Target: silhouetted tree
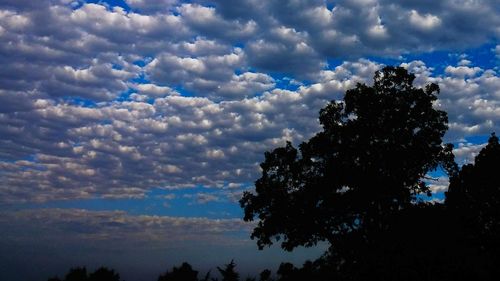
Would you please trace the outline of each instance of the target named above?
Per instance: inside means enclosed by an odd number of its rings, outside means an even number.
[[[487,144],[475,158],[474,164],[470,164],[464,165],[456,176],[450,178],[450,185],[446,197],[446,205],[451,211],[451,215],[458,218],[463,228],[463,234],[468,236],[469,245],[473,245],[477,251],[476,257],[481,261],[481,266],[487,265],[486,271],[491,281],[500,279],[500,270],[498,260],[500,260],[500,151],[499,138],[493,133],[489,139]],[[475,266],[479,266],[476,262]]]
[[[489,139],[487,144],[475,158],[475,163],[464,165],[457,176],[450,179],[450,186],[446,196],[446,204],[452,208],[462,213],[462,216],[469,218],[469,222],[473,224],[474,230],[481,238],[482,242],[498,242],[500,233],[500,146],[498,137],[493,133]]]
[[[342,258],[345,262],[336,270],[337,280],[405,280],[409,281],[438,280],[488,280],[484,273],[486,257],[481,255],[467,235],[463,225],[457,217],[452,215],[443,204],[420,203],[389,216],[384,223],[388,228],[369,232],[368,240],[355,236],[349,236],[345,243],[336,247],[324,257],[326,262],[333,262],[334,266],[339,264],[338,260]]]
[[[333,275],[322,272],[324,266],[325,269],[328,268],[318,262],[322,261],[320,259],[314,262],[306,261],[301,268],[296,268],[293,264],[289,263],[282,263],[279,268],[277,272],[278,276],[278,281],[292,281],[313,280],[317,281],[326,280],[336,280]]]
[[[367,237],[365,232],[370,229],[384,229],[384,218],[409,206],[419,193],[431,193],[422,178],[440,164],[452,174],[454,168],[451,144],[443,147],[442,138],[447,128],[447,114],[432,107],[440,88],[435,84],[431,84],[422,89],[413,87],[414,75],[399,67],[386,67],[375,74],[373,87],[360,84],[346,92],[343,102],[332,101],[320,111],[319,119],[324,130],[300,145],[298,150],[290,143],[265,154],[265,161],[261,164],[262,177],[255,182],[255,193],[245,192],[240,202],[245,212],[244,221],[251,221],[256,217],[260,220],[252,234],[260,248],[280,240],[282,248],[289,250],[301,245],[310,246],[325,240],[332,245],[340,243],[339,239],[357,232],[359,237]]]
[[[475,164],[464,165],[460,171],[451,175],[449,190],[446,195],[446,204],[438,204],[423,203],[415,204],[384,218],[385,229],[368,230],[363,229],[346,237],[317,262],[323,263],[320,269],[336,269],[329,272],[323,271],[316,280],[399,280],[415,281],[472,280],[492,281],[500,278],[498,263],[500,259],[499,235],[500,213],[500,181],[498,177],[500,170],[500,147],[497,137],[493,134],[485,148],[483,148],[475,160]]]
[[[281,263],[279,267],[277,272],[278,276],[278,280],[283,281],[289,281],[298,280],[296,279],[295,278],[297,269],[293,264],[289,263]]]
[[[209,281],[210,279],[211,270],[210,270],[204,275],[206,276],[202,279],[200,280],[203,281]]]
[[[218,270],[222,276],[222,281],[238,281],[239,279],[239,275],[235,270],[236,265],[232,259],[231,262],[228,264],[226,264],[224,269],[217,267]]]
[[[165,274],[161,275],[158,277],[158,281],[197,281],[198,271],[193,270],[190,264],[185,262],[179,267],[173,267],[171,272],[167,271]],[[210,272],[208,272],[204,280],[208,280],[209,276],[210,276]]]
[[[271,271],[268,269],[266,269],[262,271],[259,276],[259,281],[269,281],[273,280],[271,278]]]
[[[118,273],[111,269],[109,269],[105,267],[101,267],[97,269],[97,270],[90,274],[88,280],[91,281],[120,281],[120,276]]]
[[[66,275],[64,280],[67,281],[87,281],[88,277],[87,275],[87,271],[85,267],[74,267],[76,268],[71,268],[67,274]]]

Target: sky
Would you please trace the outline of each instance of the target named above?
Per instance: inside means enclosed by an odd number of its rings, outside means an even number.
[[[245,274],[255,274],[266,268],[275,268],[283,261],[300,262],[319,256],[324,246],[284,254],[277,245],[260,252],[249,237],[253,224],[243,222],[238,200],[260,175],[259,164],[264,158],[264,152],[285,144],[287,139],[296,145],[319,132],[318,112],[328,101],[342,99],[344,92],[359,83],[371,84],[374,72],[385,65],[403,66],[416,75],[415,84],[420,87],[432,81],[440,86],[441,92],[435,107],[448,112],[450,127],[443,140],[455,144],[454,152],[460,165],[471,162],[492,132],[500,132],[500,6],[496,0],[399,0],[291,0],[287,1],[231,0],[117,0],[113,1],[55,0],[0,0],[0,279],[7,281],[44,280],[54,275],[60,276],[72,266],[86,265],[90,270],[102,265],[116,268],[127,281],[156,280],[158,274],[186,260],[203,272],[235,259],[238,269]],[[442,200],[449,179],[438,173],[438,180],[431,183],[435,200]]]

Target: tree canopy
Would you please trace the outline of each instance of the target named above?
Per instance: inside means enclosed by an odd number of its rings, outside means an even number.
[[[190,264],[186,262],[185,262],[179,267],[174,267],[173,266],[172,271],[168,271],[158,277],[158,281],[197,281],[198,271],[193,270]]]
[[[239,279],[239,275],[235,270],[236,265],[232,259],[231,261],[228,265],[227,263],[224,268],[217,267],[217,269],[221,275],[222,277],[222,281],[238,281]]]
[[[493,133],[489,139],[487,144],[479,153],[475,158],[474,164],[467,164],[463,166],[458,174],[450,179],[450,185],[446,197],[446,205],[450,207],[456,216],[464,220],[469,230],[471,236],[473,236],[475,241],[480,242],[481,248],[495,251],[498,255],[500,248],[500,174],[500,149],[499,138]]]
[[[401,67],[386,67],[375,73],[373,87],[358,83],[355,88],[347,91],[343,101],[332,101],[320,111],[319,118],[323,130],[296,148],[290,143],[265,153],[265,161],[261,163],[262,175],[255,183],[255,193],[245,192],[240,203],[245,212],[244,219],[249,222],[258,217],[258,223],[252,234],[260,248],[281,240],[281,246],[288,251],[299,246],[311,246],[320,241],[328,241],[333,245],[343,235],[371,228],[381,229],[385,227],[382,218],[410,206],[418,194],[431,194],[423,179],[427,173],[440,165],[451,174],[456,172],[450,145],[442,145],[442,138],[447,128],[447,114],[432,107],[439,92],[438,84],[429,84],[424,89],[413,87],[414,76]]]
[[[86,267],[74,267],[76,268],[71,268],[65,276],[64,281],[120,281],[120,275],[112,269],[109,269],[105,267],[101,267],[97,269],[88,275]],[[57,277],[47,279],[50,281],[62,281]]]

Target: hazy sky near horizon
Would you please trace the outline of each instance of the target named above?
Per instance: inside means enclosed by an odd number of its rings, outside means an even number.
[[[231,0],[117,0],[113,1],[55,0],[0,0],[0,234],[0,280],[43,280],[77,265],[106,265],[116,268],[128,281],[155,280],[158,273],[185,260],[204,270],[229,262],[234,257],[242,272],[255,272],[287,260],[299,263],[320,253],[321,248],[284,255],[277,246],[260,253],[249,237],[252,225],[241,221],[242,213],[237,202],[245,190],[250,190],[260,174],[259,166],[265,151],[284,144],[287,139],[297,145],[319,131],[318,112],[329,100],[342,99],[344,92],[359,82],[371,84],[374,71],[386,65],[400,65],[415,73],[417,87],[434,81],[442,90],[436,107],[449,113],[449,129],[444,141],[454,143],[458,164],[470,162],[493,131],[500,133],[500,7],[495,0],[392,1],[380,0],[293,0],[287,1]],[[433,185],[435,198],[442,198],[448,179],[441,177]]]

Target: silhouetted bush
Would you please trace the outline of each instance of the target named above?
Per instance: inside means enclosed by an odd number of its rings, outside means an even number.
[[[259,276],[259,281],[269,281],[273,280],[271,278],[271,271],[267,269],[266,269],[262,271]]]
[[[120,281],[120,275],[113,270],[105,267],[100,267],[94,272],[90,274],[88,280],[91,281]]]
[[[217,267],[217,268],[219,272],[222,276],[222,281],[238,281],[239,279],[239,275],[235,270],[236,265],[232,259],[231,261],[228,265],[227,263],[224,268]]]
[[[64,280],[67,281],[87,281],[88,279],[87,271],[85,267],[78,267],[74,268],[71,268],[69,272],[66,275]]]
[[[77,267],[69,269],[69,271],[65,276],[64,281],[121,281],[119,274],[113,270],[105,267],[101,267],[89,275],[87,273],[86,267]],[[52,278],[48,279],[48,281],[62,281],[57,276]]]
[[[185,262],[179,267],[173,267],[171,272],[168,271],[164,274],[159,276],[158,281],[197,281],[198,271],[193,270],[190,264],[189,264]]]

